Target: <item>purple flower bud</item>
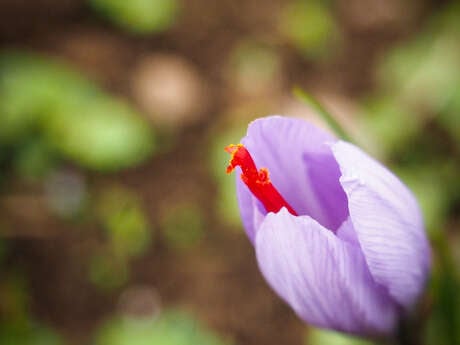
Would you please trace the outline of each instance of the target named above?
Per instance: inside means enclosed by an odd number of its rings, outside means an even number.
[[[430,267],[430,251],[419,207],[413,195],[399,179],[383,166],[354,145],[338,140],[322,130],[301,119],[272,116],[251,122],[241,145],[226,148],[232,155],[228,171],[236,168],[242,174],[237,179],[237,193],[242,220],[248,236],[254,246],[260,270],[270,285],[294,310],[303,320],[313,325],[354,334],[376,336],[389,334],[394,331],[401,316],[411,310],[424,288]]]

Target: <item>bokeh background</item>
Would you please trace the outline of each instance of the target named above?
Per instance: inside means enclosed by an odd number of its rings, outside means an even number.
[[[271,292],[258,272],[252,249],[241,227],[234,192],[234,177],[224,174],[228,157],[223,147],[239,141],[251,119],[269,114],[282,114],[307,118],[321,125],[321,118],[291,92],[294,86],[301,87],[321,101],[354,141],[393,168],[418,196],[433,246],[434,271],[412,329],[421,344],[460,344],[460,176],[460,7],[457,1],[413,0],[219,0],[0,0],[0,345],[169,345],[320,344],[345,345],[370,343],[308,328]]]

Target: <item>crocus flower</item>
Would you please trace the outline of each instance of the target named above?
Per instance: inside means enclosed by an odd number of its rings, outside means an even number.
[[[389,335],[394,331],[401,317],[412,310],[425,285],[430,265],[430,251],[419,206],[411,192],[400,180],[382,165],[353,144],[338,140],[326,132],[301,119],[272,116],[259,119],[250,124],[246,136],[239,145],[230,145],[225,149],[232,155],[226,172],[238,169],[237,192],[240,211],[247,235],[254,246],[259,267],[270,286],[289,304],[300,318],[313,325],[358,335],[375,336]]]

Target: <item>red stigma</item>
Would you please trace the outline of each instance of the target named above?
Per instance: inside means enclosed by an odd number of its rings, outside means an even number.
[[[277,190],[270,181],[268,169],[262,168],[258,170],[249,152],[241,143],[237,145],[230,145],[225,148],[225,151],[231,154],[231,157],[226,172],[231,173],[237,165],[240,167],[242,171],[241,178],[255,197],[263,204],[267,212],[278,212],[283,206],[293,215],[297,216],[297,214]]]

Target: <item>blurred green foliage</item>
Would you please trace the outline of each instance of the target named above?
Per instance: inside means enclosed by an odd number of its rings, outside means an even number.
[[[368,127],[377,134],[381,142],[386,146],[382,148],[384,155],[388,156],[405,147],[413,137],[420,134],[426,124],[434,122],[451,134],[451,138],[458,143],[460,136],[459,128],[460,116],[460,5],[451,5],[432,18],[423,32],[410,42],[406,42],[393,50],[383,60],[379,70],[379,89],[369,102],[368,112],[372,115],[367,120]]]
[[[377,72],[377,89],[364,102],[366,115],[359,119],[377,143],[380,157],[392,164],[395,170],[417,195],[423,210],[427,227],[434,244],[434,268],[429,297],[433,305],[427,331],[419,330],[428,344],[460,344],[460,270],[454,254],[459,243],[455,236],[460,199],[460,156],[460,6],[452,5],[442,9],[430,19],[422,32],[391,50],[382,60]],[[18,52],[0,54],[0,183],[7,180],[7,169],[27,179],[49,181],[65,160],[86,169],[110,172],[133,166],[148,158],[157,148],[157,136],[143,118],[125,102],[106,93],[70,67],[49,58],[32,54]],[[111,186],[96,193],[86,192],[86,183],[82,182],[80,199],[73,210],[80,210],[84,201],[91,205],[86,212],[105,230],[98,251],[89,259],[89,279],[98,287],[109,291],[128,283],[131,260],[143,254],[152,244],[154,234],[141,202],[133,192],[120,186]],[[97,333],[96,345],[151,345],[216,345],[224,343],[198,324],[194,318],[181,312],[166,312],[158,319],[121,318],[110,321]],[[323,62],[341,39],[332,9],[332,2],[319,0],[289,0],[279,13],[278,30],[283,40],[309,59]],[[20,276],[2,273],[0,284],[0,308],[3,313],[0,328],[0,344],[37,345],[54,345],[63,344],[59,336],[50,329],[37,324],[29,312],[29,292],[26,283]],[[140,34],[163,32],[175,24],[180,10],[179,0],[89,0],[90,5],[102,15],[124,30]],[[267,85],[276,83],[281,69],[281,57],[275,46],[244,40],[229,57],[231,76],[240,90],[265,94]],[[241,229],[234,178],[224,173],[229,156],[222,149],[230,143],[237,143],[246,131],[247,120],[234,116],[231,124],[211,138],[210,168],[217,185],[216,211],[222,223]],[[205,216],[199,205],[183,202],[170,205],[158,221],[168,247],[175,250],[185,250],[201,242],[205,234]],[[328,331],[310,330],[306,337],[306,344],[361,345],[370,343]],[[0,264],[6,249],[8,240],[0,239]],[[67,202],[57,195],[50,207],[63,205]],[[63,193],[77,195],[77,189],[66,189]],[[64,180],[67,187],[72,181]]]
[[[16,272],[2,272],[2,279],[0,282],[0,344],[8,345],[12,344],[17,345],[62,345],[63,343],[59,335],[51,329],[36,323],[30,314],[29,295],[27,284],[23,275]]]
[[[460,194],[460,183],[457,177],[460,161],[456,152],[460,148],[458,128],[460,121],[460,39],[460,5],[450,5],[440,12],[429,21],[425,30],[411,41],[391,50],[383,60],[379,69],[379,88],[366,102],[368,116],[362,118],[364,125],[380,144],[378,148],[380,156],[395,163],[396,169],[418,196],[423,208],[429,230],[440,232],[446,218],[452,211],[451,207]]]
[[[0,56],[0,112],[2,119],[0,130],[0,151],[14,149],[18,151],[17,162],[17,170],[27,175],[42,175],[53,166],[57,157],[68,159],[84,167],[97,170],[110,171],[133,165],[145,159],[154,151],[154,136],[146,121],[125,103],[110,96],[100,90],[92,83],[82,77],[78,73],[59,63],[43,57],[25,53],[8,53]]]
[[[451,246],[454,244],[450,242],[444,237],[438,237],[435,242],[435,247],[437,251],[438,264],[433,273],[431,290],[433,301],[433,305],[426,333],[427,343],[430,344],[449,345],[458,344],[460,340],[460,297],[458,293],[460,286],[460,272],[453,259]]]
[[[274,48],[257,41],[245,40],[238,43],[230,56],[230,67],[229,71],[231,80],[233,81],[238,92],[243,92],[249,94],[256,94],[271,88],[276,87],[279,83],[281,62],[278,53]]]
[[[419,112],[421,116],[428,116],[434,113],[448,112],[460,110],[451,107],[459,102],[455,101],[460,85],[460,21],[459,6],[455,5],[446,9],[431,20],[424,32],[410,43],[393,50],[382,65],[380,71],[380,80],[383,89],[393,95],[395,99]]]
[[[126,30],[136,33],[148,33],[164,31],[169,28],[173,24],[177,17],[180,5],[178,0],[132,0],[128,1],[124,0],[89,0],[91,5],[97,10],[107,17],[116,24]]]
[[[363,339],[350,336],[340,333],[332,331],[317,329],[309,329],[306,335],[305,340],[305,345],[367,345],[371,345],[375,343]]]
[[[90,281],[98,288],[105,291],[110,291],[122,287],[127,281],[129,277],[129,269],[127,260],[124,258],[116,255],[110,248],[101,249],[94,255],[90,259],[88,276]]]
[[[417,135],[421,128],[422,124],[414,113],[407,109],[407,107],[396,102],[393,97],[383,97],[379,95],[375,98],[370,99],[365,102],[366,112],[366,117],[362,117],[365,127],[370,128],[374,136],[383,140],[378,140],[379,144],[377,154],[381,156],[386,156],[408,145],[410,139]]]
[[[25,278],[17,272],[9,272],[2,275],[2,280],[0,284],[0,309],[2,312],[0,315],[0,319],[7,325],[16,328],[25,327],[29,321],[29,317],[28,313],[29,309],[29,297]]]
[[[65,117],[56,117],[48,123],[46,130],[48,142],[63,155],[86,167],[104,170],[113,170],[133,165],[148,156],[152,148],[152,139],[150,131],[145,122],[126,105],[120,102],[106,99],[94,103],[82,104],[79,108],[67,109]]]
[[[16,172],[21,176],[29,180],[40,179],[44,177],[58,164],[57,159],[57,154],[52,147],[45,142],[44,138],[36,136],[27,138],[17,149],[18,150],[13,162]]]
[[[147,122],[126,103],[107,94],[67,66],[47,58],[31,54],[17,52],[0,54],[0,114],[2,121],[0,128],[0,164],[12,167],[12,171],[27,179],[42,179],[50,208],[62,217],[79,215],[91,193],[87,190],[82,176],[59,170],[63,161],[70,161],[84,168],[106,172],[132,166],[146,159],[155,150],[155,136]],[[90,265],[90,280],[105,288],[120,287],[129,276],[128,263],[131,258],[140,254],[148,247],[151,237],[147,219],[137,197],[123,188],[108,188],[95,200],[94,209],[84,211],[95,216],[106,231],[107,241],[103,250],[92,258]]]
[[[125,318],[114,320],[108,323],[101,330],[94,345],[224,345],[225,343],[217,337],[199,325],[195,319],[186,313],[175,311],[170,311],[162,314],[159,319],[151,318],[140,319],[132,318]]]
[[[417,197],[424,215],[425,224],[428,230],[432,235],[439,231],[439,227],[443,225],[448,214],[449,200],[449,195],[448,188],[439,177],[439,166],[429,166],[422,169],[413,168],[399,169],[396,168],[396,172],[410,187]]]
[[[460,288],[460,271],[454,260],[453,253],[458,243],[450,239],[454,233],[452,224],[458,221],[457,211],[460,199],[460,182],[458,175],[460,168],[460,130],[460,5],[452,4],[445,7],[429,20],[424,30],[410,41],[404,43],[390,51],[383,59],[379,69],[379,88],[366,102],[367,107],[366,111],[370,116],[362,118],[364,125],[381,145],[378,146],[380,156],[393,163],[395,170],[416,194],[423,210],[425,220],[434,248],[434,265],[430,291],[433,307],[431,318],[426,320],[428,331],[420,336],[426,339],[426,344],[440,344],[444,345],[460,343],[460,300],[457,296]]]
[[[95,217],[105,230],[106,238],[102,248],[90,259],[89,275],[90,279],[94,284],[102,289],[107,290],[118,288],[125,284],[129,277],[129,264],[130,260],[144,253],[148,248],[152,240],[152,230],[144,210],[138,197],[131,191],[121,186],[111,186],[103,189],[97,197],[94,203],[94,209]]]
[[[114,186],[103,190],[97,201],[97,215],[105,230],[109,240],[110,246],[116,255],[122,257],[129,257],[136,256],[143,253],[149,245],[152,239],[150,226],[147,217],[138,197],[132,192],[127,189],[120,186]]]
[[[216,211],[224,222],[236,226],[240,226],[241,222],[236,193],[235,184],[235,177],[227,175],[225,168],[228,165],[230,156],[223,148],[231,144],[238,144],[245,135],[248,121],[244,120],[233,124],[217,135],[211,138],[210,165],[210,170],[216,181],[218,190],[217,195]]]
[[[325,59],[327,54],[332,47],[336,45],[339,39],[339,32],[333,16],[331,12],[331,2],[326,0],[290,0],[280,13],[279,22],[279,30],[288,40],[291,44],[307,57],[317,59]]]
[[[64,344],[60,337],[56,333],[49,329],[43,326],[35,325],[31,325],[25,328],[19,327],[21,328],[2,325],[0,328],[0,344],[9,345],[60,345]]]
[[[201,210],[196,204],[186,203],[173,205],[162,215],[161,224],[165,238],[171,247],[178,250],[190,248],[198,244],[204,236],[204,218]]]

